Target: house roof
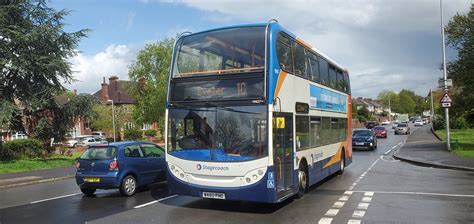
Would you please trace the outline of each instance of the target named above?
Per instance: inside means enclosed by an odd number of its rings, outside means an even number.
[[[132,82],[131,81],[121,80],[113,79],[115,80],[110,80],[110,82],[107,86],[108,90],[108,99],[113,100],[114,104],[134,104],[135,100],[128,94],[127,90],[128,84],[129,86]],[[101,89],[96,92],[93,95],[97,97],[102,100]]]

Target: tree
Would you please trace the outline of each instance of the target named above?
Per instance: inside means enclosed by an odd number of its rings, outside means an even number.
[[[99,104],[94,106],[93,111],[98,115],[93,118],[91,123],[91,127],[96,130],[103,130],[101,131],[110,130],[113,134],[112,111],[112,107],[105,105]],[[127,124],[132,124],[127,126],[134,126],[133,125],[132,112],[130,112],[134,110],[134,105],[114,105],[114,109],[116,133],[116,137],[120,136],[119,134],[122,128],[126,128]]]
[[[163,131],[166,102],[167,85],[173,47],[174,39],[166,39],[164,40],[153,44],[149,44],[137,54],[137,58],[129,68],[129,76],[130,80],[135,81],[129,88],[129,94],[136,100],[136,106],[133,113],[136,123],[152,123],[157,122]]]
[[[474,92],[472,91],[474,88],[474,12],[474,4],[472,4],[469,12],[464,15],[456,14],[449,22],[445,29],[447,36],[447,44],[457,51],[457,58],[449,63],[447,64],[448,77],[452,79],[454,87],[452,91],[453,99],[453,106],[452,111],[454,116],[463,116],[472,125],[474,125],[474,98]]]
[[[392,91],[389,91],[385,90],[380,93],[379,94],[377,98],[380,103],[381,101],[381,104],[388,108],[390,103],[391,112],[399,112],[400,108],[400,102],[398,94]]]
[[[405,90],[407,89],[402,89],[399,94],[400,106],[400,113],[409,114],[414,114],[416,105],[414,98],[414,94],[413,91]]]
[[[55,103],[55,97],[63,93],[65,89],[61,83],[73,81],[72,73],[68,59],[77,54],[76,48],[81,38],[85,37],[88,30],[85,29],[70,33],[63,31],[63,19],[69,12],[65,10],[56,10],[47,6],[45,0],[20,0],[16,1],[0,1],[0,103],[1,107],[0,126],[20,131],[25,131],[42,138],[53,136],[61,138],[60,134],[63,133],[62,124],[56,122],[70,118],[60,116],[69,115],[71,111],[63,111],[64,107]],[[49,118],[43,117],[48,114]]]

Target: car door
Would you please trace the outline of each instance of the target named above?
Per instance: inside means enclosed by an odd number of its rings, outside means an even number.
[[[126,161],[127,167],[130,170],[134,172],[137,176],[138,181],[140,185],[148,184],[151,180],[151,176],[149,174],[149,167],[147,162],[147,158],[145,158],[143,152],[142,152],[139,144],[135,144],[133,145],[129,145],[124,148],[124,153]]]
[[[143,143],[145,144],[141,144],[141,147],[145,157],[147,160],[150,178],[152,182],[162,181],[165,180],[166,176],[166,172],[165,153],[164,149],[157,145],[149,143]]]

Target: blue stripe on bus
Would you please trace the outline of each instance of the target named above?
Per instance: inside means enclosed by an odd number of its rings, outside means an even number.
[[[223,149],[212,149],[214,158],[211,158],[211,150],[209,149],[194,149],[190,150],[180,150],[169,152],[169,154],[182,159],[200,161],[217,161],[221,162],[232,161],[246,161],[250,160],[255,159],[254,157],[238,155],[229,155],[225,153]]]

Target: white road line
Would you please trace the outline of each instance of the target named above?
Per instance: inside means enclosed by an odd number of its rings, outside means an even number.
[[[358,210],[354,211],[354,212],[352,216],[354,218],[363,218],[364,214],[365,216],[365,211],[361,211]]]
[[[335,208],[342,208],[344,206],[345,202],[342,202],[336,201],[333,205],[332,207]]]
[[[368,191],[370,192],[366,192],[365,191],[364,196],[368,196],[372,197],[374,194],[374,192],[372,192]]]
[[[359,203],[357,207],[357,209],[361,209],[366,210],[368,209],[369,203]]]
[[[360,224],[361,222],[361,220],[356,220],[350,219],[348,222],[348,224]]]
[[[389,150],[384,153],[384,155],[386,155],[390,153],[393,149],[393,148]]]
[[[330,224],[332,222],[333,218],[328,218],[324,217],[320,219],[318,223],[319,224]]]
[[[339,201],[348,201],[349,197],[347,196],[341,196],[339,199]]]
[[[474,198],[474,195],[461,194],[457,194],[439,193],[421,192],[402,192],[380,191],[373,191],[374,193],[381,194],[400,194],[417,195],[421,195],[438,196],[457,197],[463,197]],[[352,192],[364,193],[369,191],[354,191]]]
[[[372,198],[373,197],[363,197],[362,200],[364,202],[371,202]]]
[[[39,200],[31,202],[30,203],[30,204],[34,204],[43,202],[52,200],[64,198],[73,196],[78,195],[83,193],[77,192],[79,193],[76,193],[60,196],[55,197],[46,199]]]
[[[351,195],[354,193],[351,191],[346,191],[342,194],[347,195]]]
[[[177,196],[179,195],[172,195],[164,198],[160,198],[162,199],[152,201],[147,203],[136,206],[133,207],[136,208],[141,208],[155,203],[169,199]]]
[[[336,216],[338,214],[339,210],[340,209],[329,209],[325,214],[325,216]]]
[[[391,148],[392,150],[396,148],[399,144],[396,145]]]

